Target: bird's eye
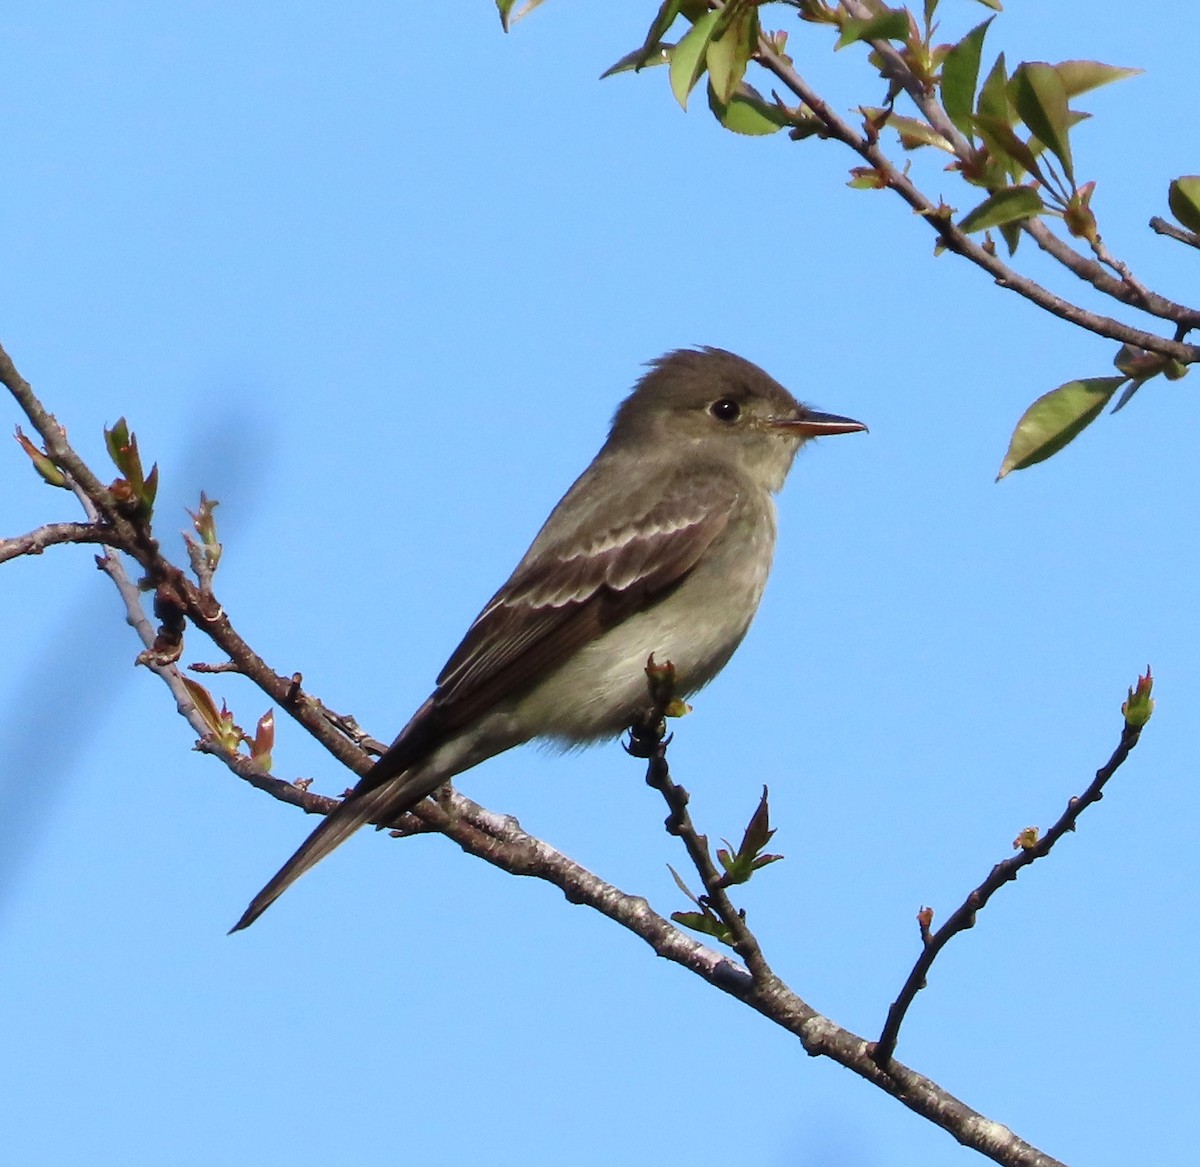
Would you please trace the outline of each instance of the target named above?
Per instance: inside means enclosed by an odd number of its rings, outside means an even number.
[[[709,408],[710,414],[718,420],[727,423],[736,422],[742,410],[737,402],[729,398],[721,398],[711,404]]]

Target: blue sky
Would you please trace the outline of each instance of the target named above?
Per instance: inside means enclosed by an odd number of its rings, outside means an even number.
[[[158,528],[169,548],[202,489],[220,500],[220,594],[235,623],[267,660],[384,739],[399,730],[470,621],[603,438],[612,411],[648,359],[681,344],[723,344],[760,363],[805,401],[868,421],[872,433],[809,448],[780,499],[781,545],[763,609],[740,653],[679,727],[670,758],[704,830],[735,837],[766,781],[783,854],[741,897],[773,963],[802,996],[846,1026],[873,1036],[916,953],[916,909],[949,913],[1028,824],[1047,825],[1116,745],[1124,687],[1151,661],[1159,707],[1141,746],[1075,835],[1008,889],[944,955],[907,1021],[898,1056],[1052,1154],[1089,1165],[1179,1161],[1190,1154],[1195,1029],[1198,649],[1194,379],[1153,385],[1047,465],[992,483],[1014,422],[1031,399],[1064,380],[1109,373],[1114,346],[1052,320],[949,255],[933,259],[931,234],[893,198],[845,188],[850,155],[830,143],[734,139],[697,106],[682,114],[661,71],[596,81],[643,34],[650,12],[553,0],[505,38],[489,1],[432,5],[10,5],[1,25],[6,46],[3,343],[87,456],[102,464],[102,427],[124,414],[161,470]],[[224,931],[312,824],[200,756],[158,681],[131,665],[138,648],[87,548],[58,548],[0,571],[5,630],[0,909],[6,1147],[21,1164],[668,1163],[699,1157],[807,1167],[968,1163],[975,1157],[895,1104],[544,885],[502,876],[439,840],[358,836],[242,936]],[[1178,6],[1011,2],[988,44],[1013,60],[1085,57],[1147,69],[1144,76],[1087,96],[1074,150],[1109,246],[1155,289],[1195,303],[1196,255],[1145,230],[1174,176],[1200,170],[1192,102],[1197,15]],[[684,862],[639,768],[614,745],[564,757],[525,748],[462,777],[462,788],[664,912],[684,907],[665,866]],[[800,69],[842,107],[879,100],[857,47],[832,56],[827,36],[778,10]],[[0,462],[2,534],[74,515],[69,497],[41,487],[14,445]],[[338,794],[348,777],[281,720],[275,772]],[[211,686],[249,726],[268,703],[233,677]],[[945,0],[946,38],[978,22],[979,4]],[[922,161],[929,190],[967,208],[951,176]],[[1080,295],[1024,247],[1026,269]],[[184,659],[215,659],[193,632]]]

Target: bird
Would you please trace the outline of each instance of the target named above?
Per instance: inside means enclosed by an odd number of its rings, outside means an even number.
[[[684,699],[704,686],[723,668],[745,635],[764,592],[776,541],[775,493],[781,489],[800,447],[814,437],[867,430],[862,422],[810,409],[756,364],[723,348],[674,349],[654,360],[615,413],[607,439],[595,458],[555,507],[512,574],[483,608],[441,670],[432,693],[370,769],[253,899],[231,932],[247,928],[295,881],[365,824],[393,821],[454,777],[499,753],[536,738],[570,748],[619,737],[648,707],[647,658],[675,666],[674,694]]]

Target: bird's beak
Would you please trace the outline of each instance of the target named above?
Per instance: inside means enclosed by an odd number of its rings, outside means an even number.
[[[837,415],[812,411],[806,411],[798,417],[772,417],[766,423],[772,428],[805,438],[867,431],[867,426],[860,421]]]

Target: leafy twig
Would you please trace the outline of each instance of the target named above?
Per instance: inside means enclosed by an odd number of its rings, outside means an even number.
[[[882,184],[895,191],[914,211],[926,219],[948,249],[964,257],[990,273],[998,285],[1016,292],[1036,305],[1073,324],[1103,336],[1175,358],[1186,363],[1200,361],[1200,347],[1168,339],[1083,308],[1060,297],[1015,270],[954,224],[948,209],[935,204],[896,168],[874,139],[858,133],[819,96],[765,37],[760,37],[757,60],[800,99],[831,137],[850,147],[880,175]],[[1096,286],[1126,302],[1136,294],[1121,280],[1106,274],[1098,262],[1079,255],[1040,223],[1031,224],[1029,231],[1045,249]],[[1181,314],[1200,326],[1200,312],[1178,306],[1178,312],[1168,318],[1178,321]],[[942,133],[943,124],[935,124],[935,129]]]
[[[700,878],[704,891],[701,907],[712,908],[728,932],[730,945],[745,962],[755,982],[762,983],[774,976],[756,939],[747,925],[743,914],[733,904],[726,889],[727,882],[711,856],[707,837],[697,831],[688,810],[689,793],[671,778],[665,751],[670,739],[666,729],[666,713],[675,701],[673,692],[674,668],[670,661],[657,666],[651,656],[646,669],[652,705],[644,717],[630,727],[630,740],[625,749],[632,755],[647,760],[646,784],[663,794],[670,811],[665,823],[667,832],[681,839]]]
[[[1073,274],[1108,296],[1159,317],[1192,328],[1200,327],[1200,311],[1149,291],[1133,274],[1124,262],[1111,255],[1101,242],[1097,244],[1097,262],[1078,252],[1038,217],[1024,220],[1021,227],[1043,250]],[[902,88],[934,130],[949,144],[954,154],[962,161],[969,161],[973,152],[971,144],[952,122],[942,105],[914,74],[901,53],[889,41],[870,42],[880,61],[883,74]],[[868,7],[860,0],[844,0],[847,10],[860,19],[868,15]],[[1114,278],[1104,271],[1102,262],[1116,271],[1120,278]],[[1005,283],[1022,294],[1026,294],[1021,288]],[[1079,320],[1071,320],[1077,324],[1091,328]]]

